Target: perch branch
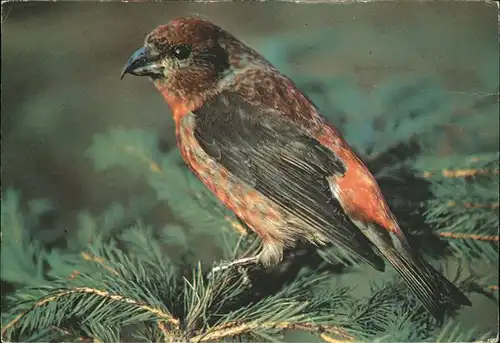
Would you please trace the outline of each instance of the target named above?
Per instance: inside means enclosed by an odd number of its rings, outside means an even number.
[[[254,323],[239,323],[231,322],[214,327],[211,331],[191,338],[191,341],[196,342],[217,341],[227,337],[232,337],[250,332],[260,328],[263,329],[299,330],[306,331],[318,334],[321,338],[330,343],[334,342],[336,343],[348,341],[353,341],[354,337],[348,333],[341,327],[335,326],[320,325],[309,323],[304,323],[298,324],[283,322],[271,322]],[[342,338],[342,340],[337,340],[327,335],[328,334],[332,334]]]

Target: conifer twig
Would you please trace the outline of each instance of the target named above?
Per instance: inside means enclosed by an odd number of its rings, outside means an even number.
[[[114,270],[114,269],[105,264],[104,259],[100,258],[101,257],[94,256],[86,252],[81,252],[81,256],[86,260],[88,261],[92,261],[96,262],[110,272],[116,275],[119,273]],[[75,270],[68,276],[68,280],[72,280],[76,278],[81,273],[77,270]]]
[[[164,322],[160,321],[158,321],[157,325],[164,337],[164,341],[167,342],[174,342],[173,337],[169,332],[167,327]]]
[[[491,241],[491,242],[500,240],[499,236],[492,235],[488,235],[470,234],[464,233],[444,232],[439,232],[438,235],[442,237],[456,239],[469,239],[481,241]]]
[[[463,207],[471,209],[474,208],[479,208],[492,209],[499,208],[500,206],[500,204],[498,202],[488,203],[483,204],[479,203],[463,202],[462,205]],[[450,207],[457,206],[460,204],[455,201],[449,201],[447,204]]]
[[[458,169],[454,170],[444,169],[439,172],[428,171],[422,172],[422,177],[429,178],[440,174],[442,176],[448,178],[457,178],[474,176],[483,175],[495,175],[500,173],[500,169],[486,169],[472,168],[470,169]]]
[[[86,252],[81,252],[81,256],[86,260],[95,262],[99,264],[104,268],[110,272],[116,275],[119,273],[112,268],[105,264],[104,259],[90,254]]]
[[[352,341],[356,339],[342,328],[337,326],[319,325],[311,323],[301,323],[297,324],[293,323],[268,321],[270,322],[254,322],[248,323],[242,322],[238,323],[234,322],[225,323],[214,327],[209,332],[197,335],[190,340],[196,342],[216,341],[228,337],[232,337],[251,332],[258,329],[300,330],[318,334],[323,339],[328,342],[337,342]],[[326,334],[334,334],[343,339],[339,341],[329,336]]]
[[[41,299],[27,310],[17,316],[2,328],[2,337],[7,330],[16,325],[23,317],[36,308],[43,306],[53,301],[57,301],[59,298],[73,294],[80,293],[89,293],[113,300],[130,304],[135,305],[140,308],[155,315],[156,317],[172,324],[177,328],[179,325],[179,320],[175,318],[168,313],[166,313],[158,309],[129,298],[127,298],[118,294],[112,294],[108,292],[88,287],[78,287],[56,293]]]
[[[125,152],[129,153],[137,157],[143,162],[144,162],[149,165],[151,171],[156,173],[160,173],[161,169],[157,163],[153,160],[149,158],[143,153],[131,145],[129,145],[124,148]]]

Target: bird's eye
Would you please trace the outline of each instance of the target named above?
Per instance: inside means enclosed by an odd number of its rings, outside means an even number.
[[[172,51],[173,56],[180,60],[186,59],[190,55],[191,51],[190,47],[186,45],[176,45],[178,46],[174,46],[171,51]]]

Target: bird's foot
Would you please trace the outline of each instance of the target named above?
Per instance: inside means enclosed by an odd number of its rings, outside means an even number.
[[[247,266],[251,264],[257,264],[259,260],[259,256],[257,255],[258,256],[253,256],[249,257],[241,258],[231,261],[222,263],[212,269],[211,273],[215,273],[218,272],[234,267],[238,267]]]
[[[224,262],[212,268],[211,272],[208,274],[208,278],[212,278],[214,274],[228,269],[231,268],[237,267],[238,271],[243,274],[244,269],[243,267],[253,264],[255,264],[259,262],[259,255],[254,256],[241,258],[232,261],[226,262]]]

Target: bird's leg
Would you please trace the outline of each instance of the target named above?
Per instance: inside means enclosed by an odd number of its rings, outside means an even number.
[[[240,255],[240,257],[234,260],[221,262],[219,265],[213,267],[211,271],[208,276],[210,278],[214,273],[223,271],[233,267],[238,267],[238,271],[242,271],[244,267],[253,264],[257,264],[259,261],[259,256],[260,256],[259,252],[260,240],[256,237],[244,253]],[[236,250],[240,249],[239,248],[240,241],[237,245]]]
[[[217,266],[213,267],[208,277],[210,278],[214,273],[222,271],[231,268],[237,267],[240,272],[244,269],[242,268],[252,264],[256,264],[260,263],[266,267],[273,266],[277,264],[282,260],[283,256],[283,246],[274,242],[270,243],[266,243],[262,242],[261,248],[259,253],[255,254],[245,257],[241,257],[235,260],[227,262],[224,262]],[[244,256],[248,255],[251,251],[255,251],[255,244],[252,244],[250,247],[243,255]]]
[[[254,255],[256,256],[253,256],[242,258],[227,262],[224,262],[219,265],[212,268],[211,274],[225,270],[229,268],[236,267],[241,267],[249,265],[258,263],[259,259],[259,255]]]
[[[261,254],[261,244],[260,240],[257,236],[249,246],[244,253],[240,255],[240,257],[234,260],[230,261],[225,261],[214,267],[212,269],[208,275],[209,278],[215,273],[231,268],[236,267],[240,273],[243,273],[243,269],[251,264],[255,264],[259,263]]]
[[[247,269],[245,267],[251,264],[256,264],[259,262],[259,258],[260,254],[258,254],[253,256],[241,258],[231,261],[222,263],[212,268],[207,277],[211,279],[215,273],[220,272],[226,270],[230,268],[237,268],[238,273],[242,275],[244,279],[244,284],[248,285],[251,283],[247,273]]]
[[[258,259],[261,264],[265,267],[270,267],[275,266],[282,261],[284,248],[281,242],[275,241],[269,241],[267,242],[263,242],[261,251],[258,255]]]

